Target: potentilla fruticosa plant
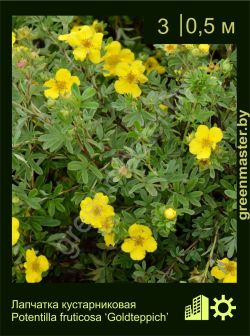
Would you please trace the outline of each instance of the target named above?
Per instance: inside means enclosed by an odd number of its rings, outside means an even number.
[[[195,282],[237,282],[236,172],[236,46],[231,44],[145,44],[141,37],[143,24],[140,19],[126,16],[96,18],[89,16],[22,16],[13,18],[12,47],[13,84],[12,141],[12,168],[13,172],[12,203],[12,220],[13,282],[113,282],[117,281],[146,283]]]

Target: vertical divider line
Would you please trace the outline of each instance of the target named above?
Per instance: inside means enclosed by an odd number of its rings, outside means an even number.
[[[180,17],[180,37],[184,36],[183,35],[183,15],[181,12]]]

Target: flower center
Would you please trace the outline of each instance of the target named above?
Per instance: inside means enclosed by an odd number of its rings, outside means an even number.
[[[201,143],[202,141],[202,146],[205,147],[211,147],[211,141],[207,138],[206,138],[202,139]]]
[[[64,81],[57,81],[56,84],[58,90],[62,90],[66,89],[66,82]]]
[[[137,246],[143,246],[144,240],[144,238],[140,236],[138,236],[134,238],[135,244]]]
[[[169,52],[174,51],[175,50],[175,46],[170,44],[170,45],[165,46],[165,50]]]
[[[110,55],[108,58],[108,63],[111,65],[117,65],[115,64],[119,63],[119,56],[117,55]]]
[[[230,263],[225,265],[227,267],[225,267],[227,272],[229,273],[233,273],[235,270],[234,266]]]
[[[32,264],[32,266],[31,267],[34,272],[40,272],[39,265],[38,261],[36,259]]]
[[[127,76],[126,78],[129,83],[131,83],[136,82],[136,78],[134,74],[130,72]]]
[[[94,206],[92,210],[94,216],[99,216],[101,214],[102,210],[99,206]]]
[[[92,43],[90,39],[85,39],[87,40],[82,40],[82,46],[87,47],[85,48],[90,48],[92,45]]]

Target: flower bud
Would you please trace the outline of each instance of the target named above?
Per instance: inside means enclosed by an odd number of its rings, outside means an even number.
[[[174,220],[175,219],[177,214],[175,210],[172,208],[166,208],[164,212],[164,217],[165,215],[166,219],[170,220]]]
[[[128,172],[128,168],[126,166],[122,166],[121,168],[120,166],[118,173],[119,171],[119,175],[124,176],[126,176]]]
[[[26,59],[22,59],[17,63],[17,67],[21,69],[22,68],[24,68],[27,64],[27,60]]]

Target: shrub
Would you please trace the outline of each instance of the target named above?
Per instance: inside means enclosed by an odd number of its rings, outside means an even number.
[[[236,281],[236,52],[235,45],[145,44],[141,38],[142,23],[137,18],[123,17],[100,18],[64,16],[30,17],[13,17],[12,51],[13,75],[13,192],[12,196],[13,224],[13,282],[38,282],[42,280],[50,282],[108,282],[119,281],[152,282],[197,282]],[[220,272],[229,273],[229,277],[221,276]]]

